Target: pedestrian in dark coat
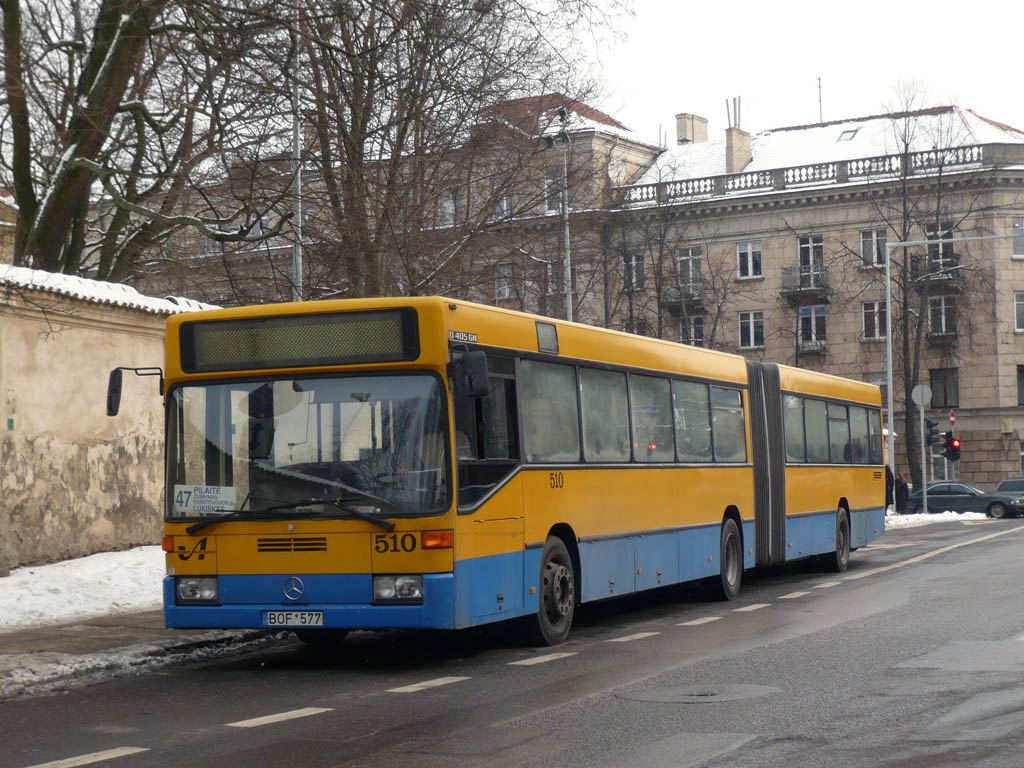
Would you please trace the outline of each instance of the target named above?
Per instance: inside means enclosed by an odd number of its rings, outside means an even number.
[[[905,478],[901,472],[898,472],[895,480],[894,495],[896,510],[897,514],[905,514],[909,495],[909,488]]]

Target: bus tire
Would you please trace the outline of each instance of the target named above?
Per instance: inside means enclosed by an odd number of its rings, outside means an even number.
[[[348,630],[342,629],[300,629],[293,631],[299,640],[310,647],[320,649],[326,649],[342,643],[348,634]]]
[[[532,633],[536,642],[543,645],[557,645],[565,641],[569,633],[573,619],[576,602],[576,579],[571,558],[563,541],[555,536],[549,536],[545,543],[541,559],[539,604]]]
[[[838,507],[837,512],[835,542],[835,550],[823,557],[826,568],[830,571],[837,573],[845,572],[848,567],[851,548],[850,523],[848,514],[844,507]]]
[[[743,571],[743,562],[742,541],[739,528],[733,518],[726,518],[722,525],[720,541],[720,571],[719,578],[714,581],[714,590],[716,598],[728,601],[735,599],[739,595]]]

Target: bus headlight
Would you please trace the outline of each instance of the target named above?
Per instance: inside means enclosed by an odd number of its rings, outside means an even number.
[[[374,602],[409,603],[422,603],[423,597],[422,575],[384,575],[374,576],[373,581]]]
[[[177,577],[176,584],[177,603],[181,604],[214,603],[218,601],[217,577]]]

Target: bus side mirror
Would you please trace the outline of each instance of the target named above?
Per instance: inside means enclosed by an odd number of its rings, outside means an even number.
[[[119,411],[122,389],[123,374],[121,368],[114,368],[109,375],[106,405],[106,412],[109,417],[116,416]]]
[[[465,359],[468,384],[468,396],[475,398],[486,397],[489,392],[488,374],[486,356],[484,352],[479,350],[469,351]]]

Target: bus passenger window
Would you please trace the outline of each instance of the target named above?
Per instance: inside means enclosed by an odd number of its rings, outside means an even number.
[[[784,424],[786,452],[786,461],[791,462],[806,462],[806,450],[804,430],[803,405],[802,398],[792,395],[784,395],[783,400]]]
[[[830,462],[836,464],[851,464],[850,429],[846,406],[830,403],[828,409],[829,450]]]
[[[625,374],[616,372],[582,368],[580,372],[580,386],[583,415],[583,443],[585,460],[589,462],[626,462],[630,461],[628,406]]]
[[[822,400],[804,399],[805,430],[807,450],[807,461],[811,463],[828,463],[829,457],[828,427],[826,405]]]
[[[737,390],[715,387],[711,387],[711,395],[713,414],[712,420],[715,457],[716,461],[725,462],[745,462],[747,457],[746,450],[743,407],[741,393]]]
[[[879,410],[875,409],[869,409],[869,419],[868,423],[869,431],[869,463],[875,465],[882,464],[882,444],[881,415]]]
[[[851,406],[849,410],[850,426],[850,435],[852,462],[856,464],[864,464],[869,462],[869,440],[867,412],[864,408]]]
[[[575,370],[572,366],[524,360],[520,367],[523,402],[527,461],[533,462],[578,462],[580,454],[579,422],[577,401]]]
[[[679,462],[710,462],[712,458],[711,417],[708,386],[704,383],[680,381],[676,380],[672,382],[675,416],[677,449]]]
[[[669,383],[667,379],[646,376],[630,375],[631,404],[633,424],[634,458],[639,462],[670,462],[674,460],[674,451]]]

